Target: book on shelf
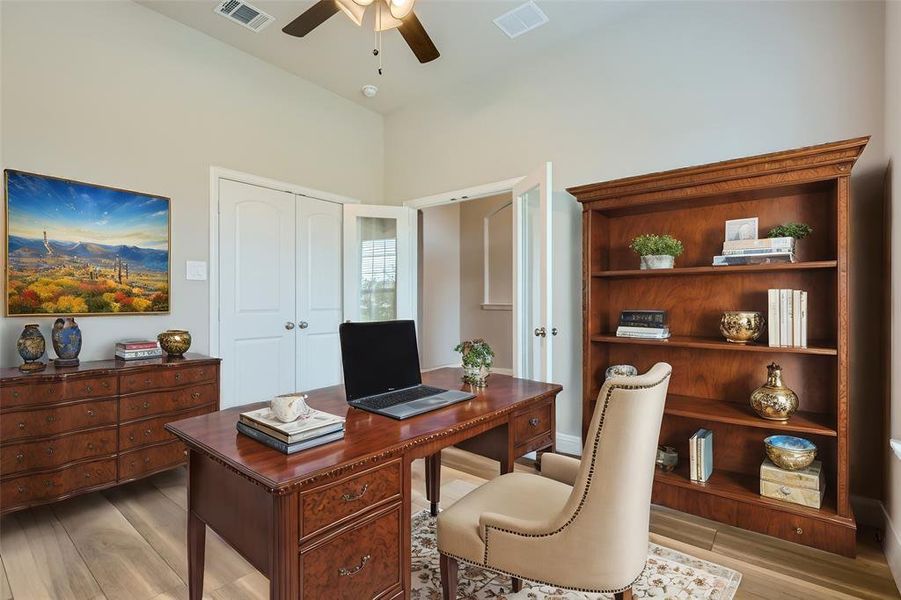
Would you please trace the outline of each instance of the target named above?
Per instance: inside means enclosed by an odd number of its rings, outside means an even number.
[[[775,238],[770,238],[742,240],[725,241],[723,245],[723,254],[726,255],[750,250],[775,251],[784,251],[793,252],[795,245],[794,238],[788,237],[779,237]]]
[[[344,428],[328,434],[317,436],[297,443],[289,444],[281,440],[272,437],[238,420],[236,427],[239,432],[261,443],[285,454],[292,454],[339,440],[344,438]]]
[[[775,253],[745,255],[722,255],[714,256],[712,266],[726,266],[745,265],[766,264],[797,263],[794,253],[788,252],[777,252]]]
[[[800,335],[798,343],[799,347],[807,348],[808,344],[807,340],[808,318],[808,291],[800,291],[800,303],[799,314],[801,323],[800,328]]]
[[[792,316],[793,311],[792,300],[792,291],[788,289],[780,289],[780,346],[787,347],[792,346],[792,335],[793,331]]]
[[[117,349],[115,353],[116,358],[124,360],[135,360],[155,358],[162,356],[162,351],[159,347],[155,349],[133,350],[123,350]]]
[[[654,328],[642,327],[618,326],[616,333],[616,337],[623,337],[643,339],[666,339],[670,337],[669,327]]]
[[[701,428],[689,440],[689,455],[690,479],[695,482],[704,483],[708,480],[712,473],[713,469],[713,431]]]
[[[155,340],[130,339],[126,340],[123,340],[116,343],[116,350],[123,350],[128,351],[154,349],[159,348],[159,343]]]
[[[779,347],[781,338],[780,333],[780,314],[779,289],[768,289],[768,313],[767,317],[768,335],[768,345],[771,347]]]
[[[768,292],[768,345],[772,347],[807,347],[808,311],[808,294],[805,290],[771,289]]]
[[[283,422],[275,418],[268,407],[239,414],[239,422],[286,444],[293,444],[344,429],[345,418],[311,408],[311,413],[307,416],[288,423]]]
[[[667,323],[667,314],[665,310],[653,309],[648,310],[632,309],[621,311],[619,322],[619,326],[658,328],[666,327]]]

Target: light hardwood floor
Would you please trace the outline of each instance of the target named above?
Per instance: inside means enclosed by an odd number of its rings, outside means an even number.
[[[7,515],[0,520],[0,600],[66,600],[70,599],[177,600],[187,599],[185,531],[186,515],[185,469],[179,469],[115,489],[83,496],[58,504]],[[859,534],[858,559],[852,560],[769,538],[658,507],[652,510],[651,541],[738,570],[743,576],[737,599],[800,599],[900,598],[877,542],[876,532],[864,530]],[[265,600],[268,588],[267,580],[213,534],[207,536],[205,596],[211,600]],[[498,472],[496,463],[455,449],[444,451],[441,505],[447,506]],[[424,493],[422,461],[414,465],[414,512],[428,508]],[[532,471],[531,465],[518,463],[517,470]]]

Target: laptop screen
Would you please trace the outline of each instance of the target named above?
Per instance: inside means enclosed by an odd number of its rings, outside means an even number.
[[[346,394],[349,401],[421,384],[421,377],[414,321],[410,320],[376,322],[342,323],[339,328]]]

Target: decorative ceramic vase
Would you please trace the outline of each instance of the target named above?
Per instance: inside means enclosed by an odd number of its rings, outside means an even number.
[[[755,412],[764,419],[779,421],[787,421],[797,409],[799,404],[798,398],[794,391],[783,385],[781,368],[777,363],[772,363],[767,367],[768,371],[767,382],[751,394],[750,403]]]
[[[51,336],[53,348],[58,357],[54,360],[54,364],[61,367],[76,366],[80,363],[78,358],[82,345],[82,335],[79,326],[71,316],[64,318],[57,318],[52,329]]]
[[[483,388],[487,386],[487,379],[490,374],[490,370],[489,367],[482,365],[479,366],[463,365],[464,372],[463,381],[468,384],[472,385],[479,388]]]
[[[678,464],[678,453],[674,447],[660,445],[657,450],[656,466],[666,472],[672,472]]]
[[[728,311],[723,313],[720,324],[720,331],[729,342],[743,344],[757,340],[761,335],[765,321],[763,313],[755,311]]]
[[[768,436],[764,441],[767,456],[778,468],[794,471],[803,469],[810,465],[816,457],[817,447],[810,441],[799,437],[784,435]]]
[[[300,417],[309,415],[312,411],[310,407],[306,404],[307,394],[285,394],[273,398],[270,402],[270,409],[275,418],[282,422],[287,423],[294,422]]]
[[[171,357],[181,357],[187,352],[191,345],[192,338],[189,332],[185,330],[168,330],[158,335],[158,340],[162,349]]]
[[[17,349],[19,354],[25,362],[24,364],[19,367],[21,371],[28,372],[38,371],[45,368],[47,364],[37,361],[44,355],[46,348],[46,344],[45,339],[41,333],[38,324],[26,324],[20,336],[17,341]]]
[[[605,379],[608,379],[612,377],[623,377],[638,376],[638,369],[632,365],[621,364],[623,365],[613,365],[607,368],[605,372]]]
[[[644,270],[653,269],[670,269],[674,267],[674,257],[670,255],[646,255],[640,257],[640,269]]]

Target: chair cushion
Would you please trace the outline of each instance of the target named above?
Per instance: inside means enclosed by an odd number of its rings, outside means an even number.
[[[522,520],[549,522],[563,509],[572,490],[571,486],[538,475],[525,473],[508,473],[485,483],[440,513],[437,524],[437,538],[439,551],[476,564],[484,564],[485,545],[480,533],[480,518],[483,513],[499,513]]]

